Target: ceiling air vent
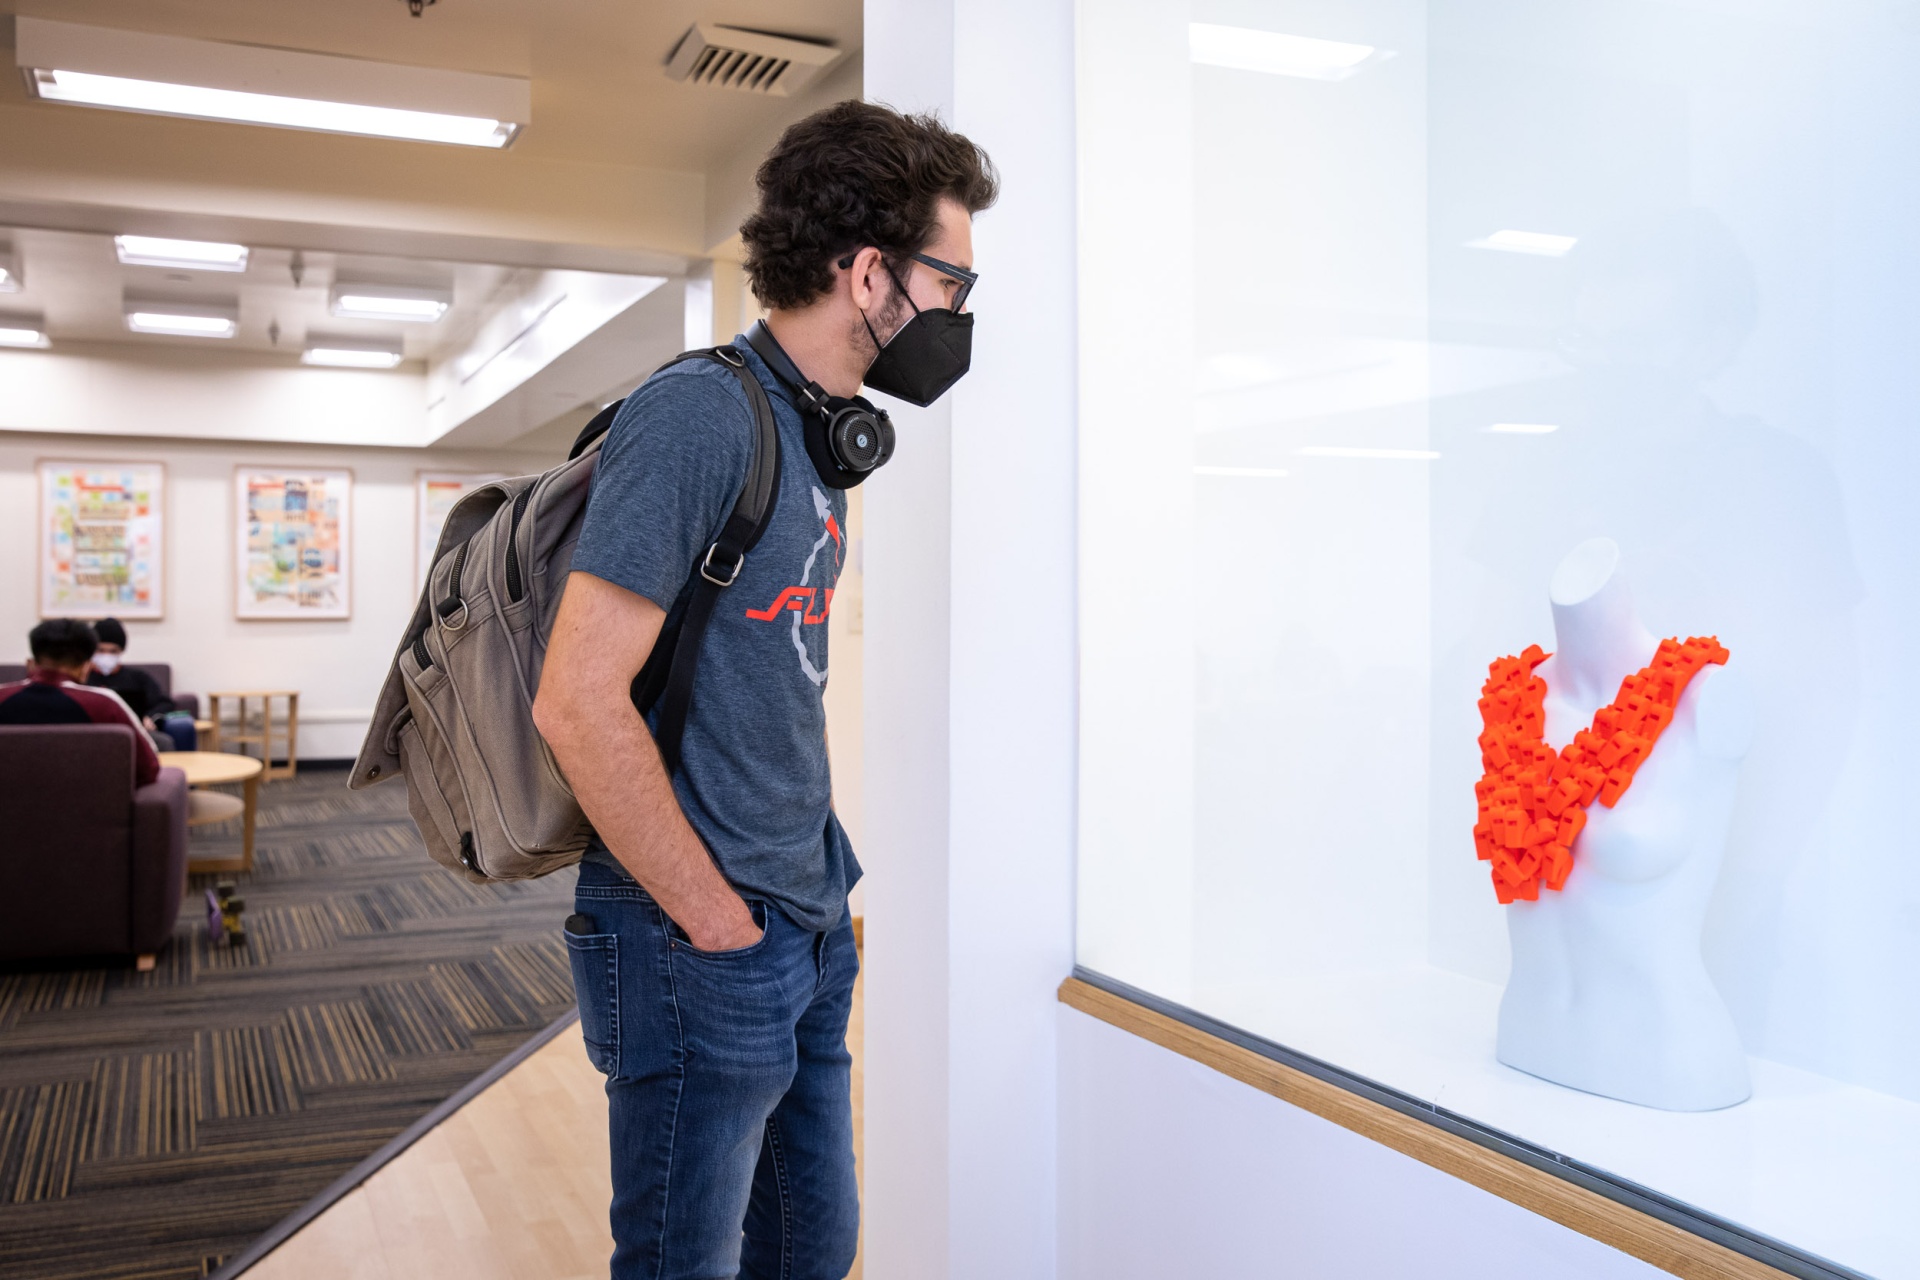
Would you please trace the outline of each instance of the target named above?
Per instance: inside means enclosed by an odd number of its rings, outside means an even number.
[[[721,25],[695,24],[683,36],[668,57],[666,72],[672,79],[770,96],[791,96],[807,86],[841,58],[841,51],[831,43]]]

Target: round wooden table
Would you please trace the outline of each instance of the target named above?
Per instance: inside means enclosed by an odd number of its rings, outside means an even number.
[[[214,751],[158,752],[162,766],[183,769],[190,788],[201,788],[221,784],[244,783],[243,800],[221,793],[196,790],[190,794],[189,826],[243,817],[243,855],[237,859],[189,859],[189,873],[250,871],[253,859],[258,786],[263,770],[262,761],[246,756]]]

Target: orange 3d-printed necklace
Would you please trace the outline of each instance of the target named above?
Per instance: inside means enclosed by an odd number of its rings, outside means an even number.
[[[1730,654],[1715,638],[1663,639],[1651,664],[1624,679],[1615,701],[1596,711],[1591,729],[1578,731],[1570,744],[1557,753],[1544,743],[1546,682],[1533,672],[1549,656],[1535,644],[1518,657],[1495,659],[1478,704],[1485,728],[1479,738],[1484,772],[1476,787],[1479,815],[1473,833],[1479,858],[1492,864],[1492,881],[1500,903],[1537,899],[1540,883],[1559,891],[1572,868],[1572,846],[1586,823],[1586,809],[1596,797],[1609,809],[1615,805],[1669,723],[1688,683],[1706,664],[1725,664]]]

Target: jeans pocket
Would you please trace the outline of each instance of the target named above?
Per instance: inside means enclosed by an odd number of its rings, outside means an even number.
[[[694,956],[706,959],[729,959],[750,957],[765,949],[771,934],[774,912],[764,900],[748,899],[747,903],[751,915],[762,931],[759,938],[744,947],[722,951],[708,951],[696,947],[682,928],[668,917],[664,917],[669,934],[680,948]]]
[[[619,987],[618,936],[611,934],[577,934],[566,931],[565,936],[580,1018],[581,1032],[589,1060],[603,1075],[614,1075],[619,1056]]]

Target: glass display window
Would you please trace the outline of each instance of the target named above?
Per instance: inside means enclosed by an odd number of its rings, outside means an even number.
[[[1919,292],[1920,10],[1878,0],[1351,0],[1346,3],[1141,0],[1080,10],[1082,703],[1079,964],[1642,1188],[1791,1254],[1808,1274],[1920,1274],[1920,870],[1907,803],[1920,704],[1920,536],[1910,491],[1920,468]]]

